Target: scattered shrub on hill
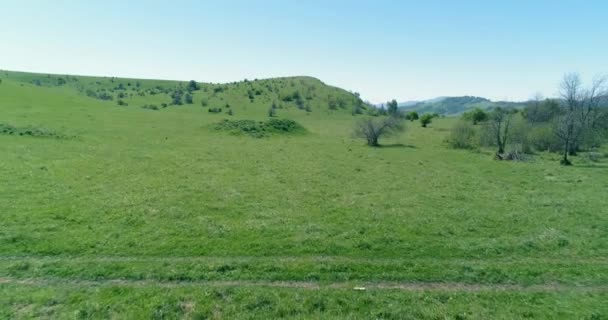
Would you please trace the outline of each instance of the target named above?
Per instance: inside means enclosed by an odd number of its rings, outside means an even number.
[[[181,105],[183,104],[182,99],[182,92],[178,90],[173,93],[171,97],[172,99],[171,105]]]
[[[222,112],[222,108],[209,108],[208,111],[210,113],[220,113]]]
[[[207,99],[203,98],[202,98],[201,102],[201,106],[203,107],[207,107],[209,103]]]
[[[233,110],[232,109],[228,109],[228,111],[226,113],[231,116],[233,115]]]
[[[156,105],[147,105],[147,104],[143,106],[140,108],[151,110],[159,110],[159,107]]]
[[[126,102],[122,100],[118,100],[117,103],[119,106],[128,106],[128,102],[127,104]]]
[[[188,94],[185,95],[184,99],[186,104],[193,104],[193,99],[192,95],[188,93]]]
[[[200,88],[196,81],[192,80],[190,80],[188,84],[187,88],[189,92],[195,91],[200,89]]]
[[[217,124],[215,128],[218,130],[228,131],[234,134],[245,134],[253,137],[260,138],[268,136],[272,134],[283,134],[304,133],[305,129],[295,121],[287,119],[270,119],[266,121],[242,120],[224,120]]]
[[[91,89],[87,89],[86,92],[85,92],[88,97],[97,98],[98,98],[98,97],[95,91]]]
[[[276,115],[276,105],[273,101],[273,103],[269,109],[268,112],[268,116],[271,117],[275,117]]]
[[[100,92],[102,93],[98,94],[98,99],[103,100],[104,100],[108,101],[113,100],[113,96],[109,94],[106,92]]]
[[[19,136],[45,137],[50,138],[66,138],[66,136],[59,134],[52,130],[44,128],[32,127],[23,127],[19,128],[8,124],[0,124],[0,134]]]

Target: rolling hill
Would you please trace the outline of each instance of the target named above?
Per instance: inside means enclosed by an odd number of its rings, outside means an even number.
[[[470,96],[465,96],[461,97],[442,97],[434,99],[412,103],[404,104],[399,104],[402,111],[415,111],[419,113],[436,113],[447,116],[458,115],[474,108],[489,109],[497,107],[510,108],[523,108],[524,103],[508,102],[495,102],[485,98]]]
[[[327,85],[317,79],[310,77],[295,77],[247,80],[223,84],[203,83],[181,81],[130,79],[110,77],[97,77],[45,74],[5,71],[0,71],[0,80],[15,82],[32,87],[55,88],[75,92],[89,99],[97,100],[109,105],[116,105],[128,108],[141,108],[158,111],[167,108],[194,105],[219,113],[226,113],[232,108],[232,113],[243,112],[258,117],[265,117],[270,107],[275,106],[277,110],[298,110],[304,113],[352,113],[355,105],[361,113],[367,106],[357,95],[342,89]]]

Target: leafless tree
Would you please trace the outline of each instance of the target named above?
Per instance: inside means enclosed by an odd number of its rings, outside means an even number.
[[[354,136],[365,139],[368,146],[379,146],[378,139],[383,136],[388,136],[404,130],[403,120],[398,117],[367,117],[356,121],[354,129]]]
[[[563,146],[563,157],[561,161],[562,165],[571,165],[568,154],[574,154],[578,148],[582,137],[587,133],[591,133],[597,124],[601,114],[598,109],[601,100],[606,94],[606,77],[596,78],[590,88],[584,88],[579,75],[575,73],[564,75],[560,88],[560,95],[563,101],[561,113],[555,122],[555,134],[561,142]]]
[[[490,115],[489,120],[487,123],[487,127],[488,131],[495,143],[498,149],[496,155],[497,159],[502,159],[507,144],[509,139],[513,113],[509,110],[501,108],[495,108]]]

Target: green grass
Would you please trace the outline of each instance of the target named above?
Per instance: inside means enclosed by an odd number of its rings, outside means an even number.
[[[203,83],[190,105],[160,107],[171,100],[167,93],[138,95],[135,89],[128,89],[127,106],[86,96],[86,89],[140,83],[140,89],[175,88],[178,82],[72,77],[62,86],[55,85],[58,76],[0,72],[0,123],[17,128],[38,128],[70,139],[0,134],[0,317],[95,318],[205,317],[228,318],[479,318],[578,318],[601,319],[608,316],[605,304],[608,281],[608,197],[608,159],[593,164],[575,156],[573,167],[559,167],[559,155],[541,154],[524,163],[493,161],[491,151],[473,152],[450,149],[445,142],[454,119],[435,119],[428,129],[412,123],[403,135],[381,141],[382,148],[369,148],[351,137],[353,95],[310,78],[269,79],[231,84],[213,96],[215,85]],[[214,129],[222,119],[266,121],[270,105],[275,100],[282,105],[277,118],[294,120],[305,128],[305,134],[287,135],[275,134],[259,139]],[[396,285],[429,284],[439,286],[421,290],[377,288],[359,292],[350,287],[379,283]],[[291,91],[310,92],[311,113],[281,99]],[[234,115],[208,113],[207,108],[230,105]],[[328,107],[335,96],[349,103],[333,110]],[[246,92],[265,89],[251,102]],[[158,111],[140,108],[145,104],[160,106]],[[295,283],[285,287],[267,287],[280,282]],[[208,99],[208,107],[201,107],[201,99]],[[311,283],[320,287],[302,288]]]

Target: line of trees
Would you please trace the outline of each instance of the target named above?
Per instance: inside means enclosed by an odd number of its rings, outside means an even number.
[[[572,165],[569,156],[575,155],[580,151],[589,151],[599,147],[600,143],[608,138],[608,91],[606,78],[597,78],[586,88],[578,74],[568,74],[563,77],[559,90],[560,94],[559,99],[543,99],[539,94],[528,103],[524,110],[496,108],[488,111],[475,109],[463,114],[461,121],[455,125],[448,141],[453,148],[476,148],[482,146],[495,146],[497,159],[519,159],[521,155],[538,151],[558,152],[562,155],[560,163],[564,165]]]

